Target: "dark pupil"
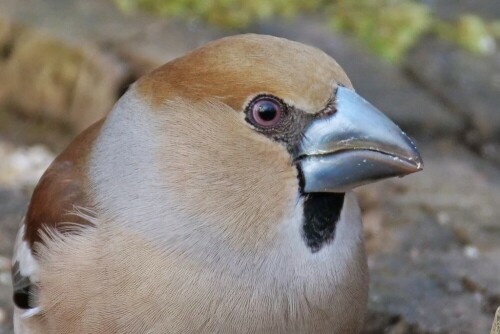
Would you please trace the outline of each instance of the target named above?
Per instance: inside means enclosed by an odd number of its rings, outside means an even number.
[[[261,119],[265,121],[272,121],[276,116],[277,112],[276,107],[274,103],[265,101],[261,103],[258,107],[258,112]]]

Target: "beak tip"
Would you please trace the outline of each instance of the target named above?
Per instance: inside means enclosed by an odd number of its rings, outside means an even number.
[[[401,141],[405,143],[402,145],[407,147],[402,150],[407,152],[404,154],[407,156],[406,160],[413,165],[413,170],[409,173],[413,173],[417,172],[422,171],[424,167],[424,163],[421,155],[414,142],[406,133],[402,132],[401,133],[403,138],[405,138]]]
[[[409,158],[409,162],[411,163],[412,167],[408,174],[410,174],[422,171],[424,168],[424,163],[420,155],[417,152],[417,155],[411,158]]]
[[[423,170],[424,166],[424,164],[423,160],[419,157],[420,158],[417,163],[417,167],[418,171],[419,171]]]

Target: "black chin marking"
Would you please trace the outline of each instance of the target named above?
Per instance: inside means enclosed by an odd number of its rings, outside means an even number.
[[[325,245],[333,241],[335,234],[336,225],[339,219],[341,211],[343,206],[345,194],[343,193],[307,193],[303,195],[304,197],[304,208],[303,237],[307,245],[313,253],[317,252]]]

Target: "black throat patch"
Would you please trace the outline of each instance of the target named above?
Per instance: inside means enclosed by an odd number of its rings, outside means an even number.
[[[335,234],[336,225],[339,219],[343,206],[345,194],[343,193],[304,193],[304,211],[303,236],[307,245],[313,253],[317,252],[325,245],[333,241]]]

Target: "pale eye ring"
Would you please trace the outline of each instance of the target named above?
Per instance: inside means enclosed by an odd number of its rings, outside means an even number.
[[[279,122],[282,116],[283,112],[283,105],[277,100],[271,97],[261,97],[252,103],[250,110],[250,118],[253,124],[260,127],[265,128],[270,128],[276,126]]]

